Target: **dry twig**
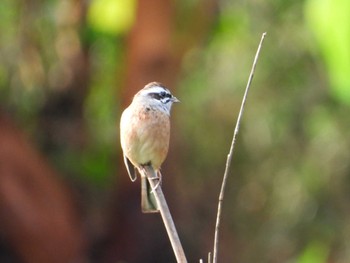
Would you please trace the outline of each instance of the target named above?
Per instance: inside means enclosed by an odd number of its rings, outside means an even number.
[[[213,263],[217,263],[218,256],[218,252],[219,240],[218,241],[219,233],[220,222],[221,220],[222,206],[224,198],[225,189],[229,171],[230,169],[232,158],[236,137],[238,133],[242,115],[243,113],[244,107],[247,97],[248,92],[254,75],[255,69],[263,41],[267,33],[263,33],[257,50],[249,77],[241,105],[235,128],[231,145],[229,153],[227,157],[226,165],[222,183],[218,203],[217,216],[216,220],[215,231],[214,242],[213,259]]]

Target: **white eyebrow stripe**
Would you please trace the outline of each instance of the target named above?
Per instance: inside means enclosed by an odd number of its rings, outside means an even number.
[[[142,90],[143,95],[144,94],[157,93],[166,92],[167,94],[171,94],[170,91],[162,87],[158,86],[153,86],[155,87],[148,88],[144,90]]]

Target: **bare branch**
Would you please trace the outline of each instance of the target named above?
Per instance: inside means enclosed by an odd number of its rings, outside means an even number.
[[[143,171],[149,182],[154,192],[155,199],[156,199],[159,210],[167,232],[174,252],[176,258],[178,263],[188,263],[186,258],[179,238],[176,229],[175,225],[171,216],[170,212],[160,185],[157,185],[158,181],[156,178],[158,178],[153,168],[149,166],[145,166]]]
[[[236,137],[238,133],[241,120],[243,113],[244,107],[254,74],[257,61],[259,57],[261,47],[263,42],[267,32],[263,33],[257,50],[249,77],[241,105],[235,128],[231,145],[229,153],[227,157],[226,165],[222,183],[218,203],[217,216],[216,220],[215,231],[214,242],[213,259],[213,263],[217,263],[218,256],[218,252],[219,240],[218,242],[219,235],[219,231],[220,223],[221,219],[222,207],[228,174],[230,169],[232,158]]]

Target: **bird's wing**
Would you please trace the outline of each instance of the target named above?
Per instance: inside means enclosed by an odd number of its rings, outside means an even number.
[[[127,171],[132,182],[134,182],[137,178],[136,169],[135,167],[125,155],[124,156],[124,161]]]

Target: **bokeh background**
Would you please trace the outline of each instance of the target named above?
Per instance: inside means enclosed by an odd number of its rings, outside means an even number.
[[[139,0],[0,0],[0,262],[60,262],[176,262],[159,215],[145,215],[140,212],[140,185],[129,180],[122,162],[118,128],[121,111],[131,100],[134,93],[150,81],[161,81],[182,101],[173,107],[171,149],[163,168],[163,187],[189,262],[197,262],[212,250],[217,201],[225,164],[239,107],[255,52],[262,33],[267,34],[246,106],[236,146],[224,203],[220,239],[219,262],[320,263],[350,263],[350,110],[350,2],[346,0],[248,0],[244,1],[214,0]]]

